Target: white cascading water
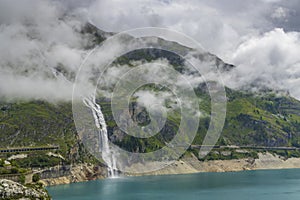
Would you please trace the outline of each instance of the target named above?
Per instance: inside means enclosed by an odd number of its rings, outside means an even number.
[[[99,137],[99,151],[102,152],[102,157],[105,162],[106,162],[108,169],[108,176],[112,178],[113,178],[117,177],[118,173],[117,174],[116,158],[113,151],[110,147],[109,144],[107,128],[103,113],[102,114],[101,107],[96,102],[95,97],[92,97],[88,98],[84,98],[83,100],[84,104],[92,110],[93,116],[95,120],[95,123],[96,127],[100,130],[98,131]]]

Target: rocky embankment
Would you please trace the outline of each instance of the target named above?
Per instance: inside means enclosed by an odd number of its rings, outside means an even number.
[[[36,184],[25,186],[10,180],[2,179],[0,179],[0,199],[5,200],[49,200],[51,199],[46,190],[42,187]]]
[[[193,154],[188,156],[184,156],[181,160],[177,161],[170,165],[160,170],[153,172],[141,174],[123,174],[126,176],[155,175],[174,174],[186,174],[190,173],[211,172],[228,172],[250,170],[273,169],[281,169],[296,168],[300,168],[300,158],[292,158],[286,159],[275,154],[267,153],[258,153],[259,158],[257,159],[252,158],[229,160],[222,160],[200,161]],[[80,182],[99,179],[102,179],[106,177],[107,171],[104,167],[97,167],[91,164],[81,164],[75,166],[70,169],[70,173],[69,175],[53,178],[42,179],[40,182],[47,186],[52,185],[67,184],[76,182]],[[146,165],[140,164],[136,164],[131,167],[136,171],[141,171],[145,170]]]
[[[82,182],[91,180],[102,179],[106,177],[107,171],[104,167],[91,164],[85,164],[79,164],[66,169],[62,176],[57,176],[63,173],[59,172],[62,170],[59,166],[49,169],[47,173],[48,173],[47,178],[43,178],[43,179],[39,181],[44,185],[46,186],[53,185],[66,184],[78,182]]]
[[[142,174],[143,175],[152,175],[175,174],[183,174],[205,172],[229,172],[249,170],[275,169],[300,168],[300,158],[292,158],[286,159],[275,154],[267,153],[258,153],[259,159],[249,158],[245,159],[223,160],[199,161],[194,155],[188,156],[184,156],[181,160],[177,161],[163,169],[153,172]],[[143,168],[146,166],[139,164],[130,167],[132,167],[139,171],[139,168]],[[127,174],[130,175],[142,175],[140,174]]]

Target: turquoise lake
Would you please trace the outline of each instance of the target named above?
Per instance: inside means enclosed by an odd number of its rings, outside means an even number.
[[[272,170],[250,171],[239,172],[217,173],[204,173],[184,175],[169,175],[157,176],[129,177],[101,180],[57,186],[47,187],[47,189],[54,200],[145,200],[153,200],[157,199],[162,200],[166,199],[177,200],[199,200],[203,199],[222,200],[243,200],[247,199],[252,200],[300,200],[300,169],[291,169],[289,170]]]

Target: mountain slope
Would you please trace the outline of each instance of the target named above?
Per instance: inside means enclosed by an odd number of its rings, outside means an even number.
[[[224,128],[217,144],[227,146],[233,145],[242,146],[266,146],[271,147],[275,146],[300,147],[300,102],[287,95],[277,95],[271,91],[257,94],[245,91],[237,91],[226,88],[228,101],[227,106],[227,114]],[[64,163],[94,162],[94,158],[88,154],[79,140],[72,117],[71,102],[58,102],[54,104],[43,101],[14,101],[8,102],[4,98],[0,103],[0,148],[54,145],[60,146],[58,152],[65,158]],[[108,126],[109,139],[122,148],[132,152],[150,152],[165,146],[176,134],[180,121],[180,113],[174,113],[167,118],[167,122],[159,134],[147,139],[138,139],[124,133],[116,126],[110,106],[110,98],[98,98],[97,102],[101,105],[104,116]],[[168,51],[151,49],[140,49],[119,57],[113,64],[120,66],[127,65],[133,68],[132,61],[150,62],[159,59],[165,59],[179,72],[191,73],[185,68],[183,59]],[[195,91],[200,101],[199,105],[203,114],[200,120],[198,131],[193,143],[195,145],[201,145],[210,121],[210,98],[205,84],[195,85]],[[226,63],[212,54],[204,52],[193,56],[202,61],[209,62],[223,73],[229,72],[234,66]],[[134,99],[130,104],[130,117],[140,124],[144,124],[149,120],[146,108],[138,105]],[[82,34],[90,34],[90,44],[85,48],[90,49],[104,40],[108,36],[91,25],[83,27]],[[176,43],[158,39],[160,44],[179,49],[187,54],[192,50]],[[64,71],[63,63],[58,70],[68,79],[72,80],[68,71]],[[160,87],[149,85],[144,89],[154,92]],[[198,154],[193,148],[188,151]],[[251,154],[245,156],[256,156]],[[215,157],[218,159],[223,157]]]

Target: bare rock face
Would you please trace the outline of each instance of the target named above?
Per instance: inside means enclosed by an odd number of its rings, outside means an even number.
[[[41,183],[45,186],[53,185],[68,184],[78,182],[82,182],[92,180],[100,179],[104,179],[105,178],[107,174],[106,167],[87,163],[66,167],[66,165],[63,169],[59,166],[53,167],[50,169],[42,173],[40,183]]]
[[[49,200],[51,199],[45,189],[40,186],[36,185],[24,186],[18,183],[8,180],[4,179],[0,179],[0,199],[7,200],[15,199],[18,200]]]

